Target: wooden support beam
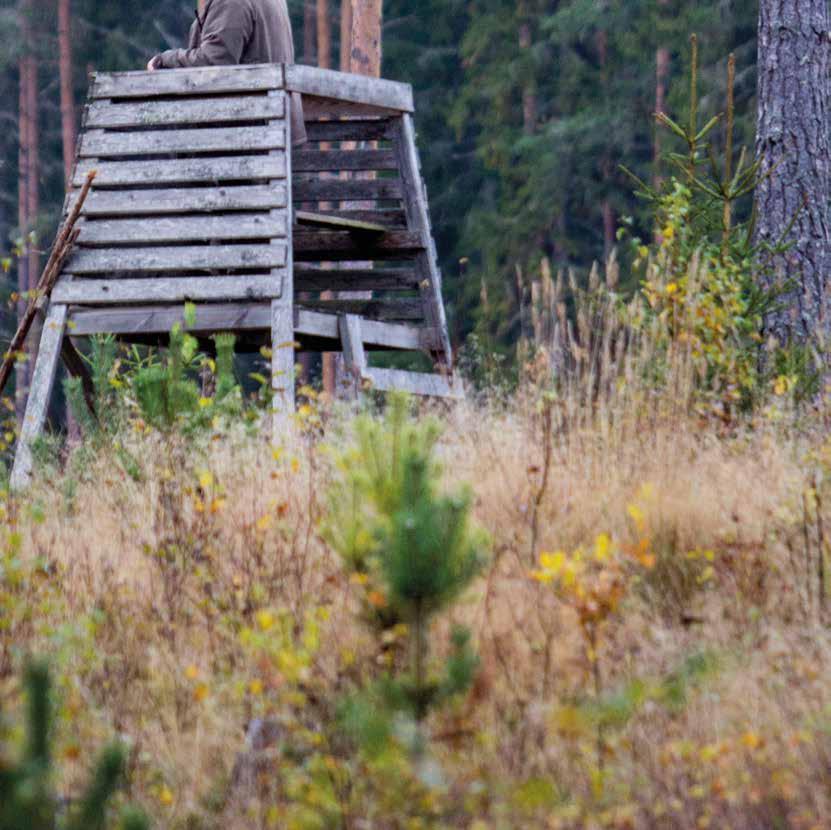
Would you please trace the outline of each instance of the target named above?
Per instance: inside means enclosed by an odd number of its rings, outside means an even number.
[[[390,150],[362,149],[332,149],[328,150],[310,150],[294,151],[293,173],[336,171],[393,171],[398,169],[398,161],[395,153]]]
[[[295,216],[298,225],[302,225],[337,230],[343,230],[356,233],[384,234],[391,229],[386,226],[343,216],[300,211],[296,211]]]
[[[33,467],[33,444],[41,433],[45,423],[61,352],[66,326],[68,309],[66,305],[51,304],[44,325],[22,426],[16,449],[15,460],[10,482],[12,489],[19,490],[25,487],[30,481]]]
[[[373,118],[369,119],[342,121],[307,121],[306,125],[308,142],[371,141],[389,140],[392,136],[394,119],[384,118]]]
[[[346,388],[337,391],[348,398],[357,398],[360,393],[367,364],[362,335],[361,318],[355,315],[347,314],[339,317],[339,332],[341,337],[346,377],[344,379]]]
[[[418,288],[420,279],[415,269],[325,269],[317,267],[296,266],[294,276],[296,292],[353,291],[388,290],[414,290]]]
[[[401,200],[403,193],[402,182],[397,179],[350,180],[332,179],[305,179],[293,177],[292,188],[295,202],[347,201],[388,200]]]
[[[449,398],[462,399],[464,394],[458,382],[453,383],[444,375],[390,369],[370,368],[365,370],[364,377],[376,391],[404,391],[420,396]]]
[[[305,95],[379,107],[401,112],[412,112],[414,108],[412,87],[407,84],[299,65],[286,65],[286,89]]]

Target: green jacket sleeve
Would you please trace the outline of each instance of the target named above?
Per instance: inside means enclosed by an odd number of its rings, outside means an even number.
[[[209,0],[201,24],[197,24],[198,28],[197,44],[194,48],[169,50],[158,56],[156,63],[161,68],[175,68],[220,65],[231,65],[239,63],[245,47],[253,32],[254,21],[249,5],[243,0]]]

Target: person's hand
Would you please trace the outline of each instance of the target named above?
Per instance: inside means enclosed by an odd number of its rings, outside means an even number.
[[[158,56],[153,56],[155,57],[151,58],[147,65],[147,71],[156,71],[158,68]]]

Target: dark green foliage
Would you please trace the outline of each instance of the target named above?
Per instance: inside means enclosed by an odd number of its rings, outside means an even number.
[[[440,431],[433,420],[416,421],[409,417],[406,397],[394,396],[384,420],[364,416],[356,423],[357,444],[341,458],[341,477],[331,491],[331,510],[325,533],[350,570],[363,576],[369,589],[384,596],[383,613],[373,619],[384,629],[404,622],[410,634],[409,669],[390,674],[365,691],[373,705],[361,696],[346,703],[343,714],[344,723],[354,736],[371,748],[382,744],[391,727],[384,725],[384,718],[404,712],[419,724],[434,710],[468,688],[478,665],[466,630],[458,628],[452,634],[449,655],[437,672],[430,662],[430,632],[435,615],[447,609],[480,571],[487,542],[482,532],[470,524],[471,497],[467,490],[447,494],[440,491],[441,471],[435,460],[435,447]]]
[[[65,810],[59,809],[59,799],[53,788],[55,773],[52,756],[52,692],[49,671],[45,664],[39,662],[30,664],[26,671],[24,682],[27,697],[26,742],[22,757],[17,761],[12,760],[4,743],[0,743],[0,830],[102,830],[117,826],[126,830],[147,830],[149,824],[142,812],[132,808],[122,811],[120,822],[113,821],[110,805],[123,780],[125,763],[125,749],[116,743],[104,750],[95,764],[89,784],[78,801]]]

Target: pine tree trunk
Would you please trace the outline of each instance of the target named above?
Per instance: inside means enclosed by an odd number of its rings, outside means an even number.
[[[342,72],[350,72],[351,50],[352,12],[352,0],[341,0],[340,39],[340,68]]]
[[[655,101],[655,114],[666,113],[666,107],[671,61],[671,54],[668,47],[661,45],[656,52],[656,78]],[[660,169],[663,152],[661,128],[656,125],[654,134],[653,157],[654,168],[653,179],[655,187],[659,188],[662,182]],[[658,0],[659,16],[665,14],[668,4],[668,0]]]
[[[66,182],[70,181],[74,160],[76,140],[76,120],[72,71],[71,20],[70,0],[58,0],[58,35],[59,59],[61,115],[64,169]]]
[[[34,0],[26,0],[19,6],[22,52],[19,64],[20,87],[19,102],[19,129],[20,133],[18,198],[20,231],[27,243],[19,263],[18,278],[18,289],[21,296],[35,287],[39,275],[40,259],[36,241],[28,243],[28,238],[34,229],[39,209],[39,135],[38,112],[38,68],[35,50],[36,42],[33,17]],[[22,419],[27,394],[39,340],[40,328],[34,325],[27,340],[28,361],[20,364],[17,373],[16,405],[18,418]],[[25,310],[25,301],[18,304],[19,317]]]
[[[304,0],[303,33],[303,63],[311,66],[316,64],[316,6],[314,0]]]
[[[831,147],[829,141],[831,48],[829,44],[829,10],[827,0],[760,0],[759,30],[757,156],[762,159],[762,180],[756,191],[756,241],[760,244],[789,243],[789,250],[774,257],[772,273],[764,276],[766,284],[780,286],[785,292],[778,303],[781,307],[768,315],[765,325],[766,332],[780,343],[805,342],[824,335],[827,349],[831,342],[831,312],[829,297],[829,269],[831,265],[831,231],[829,209],[831,198]]]
[[[382,51],[381,44],[381,31],[383,16],[383,5],[382,0],[353,0],[352,7],[351,47],[350,56],[350,72],[380,78],[381,72]]]
[[[318,67],[326,69],[331,69],[331,21],[328,0],[317,0],[317,35]]]

